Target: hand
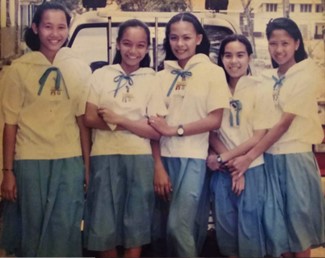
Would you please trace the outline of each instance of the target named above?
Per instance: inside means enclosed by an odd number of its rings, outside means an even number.
[[[170,201],[170,197],[172,190],[172,185],[170,181],[169,177],[163,166],[155,166],[154,183],[154,189],[156,194],[164,200],[166,201]]]
[[[230,162],[226,164],[228,166],[231,173],[231,176],[235,178],[235,179],[239,179],[242,175],[243,176],[249,167],[252,161],[250,158],[245,155],[234,158],[231,162]]]
[[[17,197],[17,193],[16,180],[15,176],[13,172],[14,171],[7,171],[3,174],[3,178],[1,186],[1,197],[6,200],[11,201],[16,201]]]
[[[151,116],[150,116],[148,120],[149,125],[150,125],[157,131],[161,134],[165,136],[173,136],[172,128],[168,125],[165,119],[161,117]]]
[[[244,175],[242,176],[237,179],[236,180],[233,176],[232,179],[232,190],[238,197],[241,194],[245,187],[245,179]]]
[[[117,114],[111,110],[106,108],[99,108],[98,111],[99,116],[107,123],[118,125],[121,123],[123,117]]]
[[[215,154],[209,154],[206,161],[207,166],[213,171],[219,170],[223,169],[221,167],[221,165],[217,160],[217,155]]]

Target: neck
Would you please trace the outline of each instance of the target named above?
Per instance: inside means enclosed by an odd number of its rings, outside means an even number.
[[[279,66],[277,72],[279,77],[280,77],[286,74],[287,71],[295,64],[297,63],[293,60],[292,62],[284,64]]]
[[[132,73],[139,69],[140,67],[139,65],[133,66],[129,66],[122,63],[120,64],[123,70],[127,75]]]
[[[237,83],[239,80],[239,78],[229,78],[229,82],[228,85],[231,92],[233,94],[235,90]]]

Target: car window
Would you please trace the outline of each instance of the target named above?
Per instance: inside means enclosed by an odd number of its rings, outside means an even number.
[[[108,37],[108,24],[104,22],[102,23],[94,23],[82,24],[76,27],[70,39],[69,46],[83,59],[90,65],[96,62],[103,62],[111,63],[115,54],[117,31],[120,23],[111,23],[111,37]],[[148,23],[151,34],[151,44],[149,52],[151,59],[151,67],[157,69],[160,64],[164,59],[163,43],[166,23],[159,23],[156,28],[154,23]],[[204,27],[211,42],[210,55],[211,59],[216,63],[221,40],[226,36],[234,32],[228,28],[221,26],[206,24]]]

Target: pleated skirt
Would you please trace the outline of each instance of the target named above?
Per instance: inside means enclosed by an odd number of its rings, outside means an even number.
[[[214,172],[211,181],[211,190],[213,198],[214,209],[213,209],[216,228],[216,236],[220,252],[224,255],[228,256],[251,257],[262,257],[266,254],[265,245],[265,234],[263,224],[263,210],[266,197],[266,192],[265,188],[266,180],[264,165],[260,165],[249,169],[245,173],[245,187],[243,192],[238,197],[232,190],[232,179],[229,172]]]
[[[4,205],[3,224],[3,234],[1,240],[1,246],[10,254],[27,257],[37,256],[62,257],[80,257],[82,254],[82,248],[81,225],[84,203],[84,191],[83,187],[84,179],[84,171],[82,157],[74,157],[72,158],[53,160],[21,160],[15,161],[14,169],[16,178],[18,197],[16,202],[10,202],[6,201]]]
[[[105,155],[91,157],[91,168],[90,181],[86,201],[85,218],[84,241],[84,247],[89,250],[99,251],[110,250],[118,246],[122,246],[126,248],[137,247],[150,243],[151,239],[151,225],[154,203],[153,174],[154,176],[153,159],[151,155]]]
[[[279,155],[265,154],[265,162],[267,174],[267,198],[264,210],[264,221],[266,232],[266,238],[267,254],[274,256],[278,256],[285,252],[300,252],[312,247],[317,247],[325,244],[325,205],[324,196],[322,191],[320,173],[316,161],[312,152],[306,153],[284,154]]]

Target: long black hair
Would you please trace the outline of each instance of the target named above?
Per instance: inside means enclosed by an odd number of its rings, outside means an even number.
[[[202,35],[202,40],[200,44],[196,46],[196,54],[200,53],[205,54],[209,57],[210,46],[210,42],[206,33],[202,25],[196,16],[188,12],[184,12],[177,14],[170,19],[166,26],[165,35],[165,37],[163,45],[165,52],[165,60],[177,60],[176,56],[172,52],[169,40],[170,33],[171,29],[171,25],[177,22],[181,21],[185,21],[191,23],[194,27],[197,34]]]
[[[307,58],[308,56],[305,50],[304,44],[301,32],[298,27],[296,23],[292,20],[288,18],[280,17],[282,18],[278,18],[270,20],[266,28],[266,35],[268,40],[269,40],[273,31],[276,30],[281,29],[286,31],[295,41],[299,40],[299,44],[300,43],[298,48],[295,52],[295,60],[297,63]],[[272,66],[275,68],[279,67],[279,66],[272,58]]]
[[[68,28],[70,25],[71,17],[67,9],[62,5],[56,2],[45,2],[37,7],[36,11],[33,17],[32,23],[33,23],[38,27],[42,19],[42,17],[45,11],[50,10],[59,10],[63,11],[66,17],[67,24]],[[31,27],[27,27],[24,34],[24,39],[27,45],[30,49],[34,51],[38,51],[40,48],[41,43],[40,42],[39,35],[34,33],[34,32]],[[64,45],[62,46],[64,46],[68,43],[68,38]]]
[[[222,59],[223,58],[225,51],[225,47],[226,47],[228,43],[237,41],[241,43],[245,46],[248,56],[250,56],[253,52],[252,46],[248,39],[243,35],[236,34],[232,34],[225,37],[221,42],[218,57],[218,65],[224,69],[226,76],[227,81],[229,84],[230,77],[225,68]],[[249,68],[248,66],[247,73],[247,74],[251,74],[250,66]]]
[[[147,25],[143,22],[137,19],[131,19],[124,22],[119,26],[118,35],[116,41],[119,43],[122,38],[124,33],[127,28],[132,27],[139,27],[143,28],[146,34],[147,38],[147,42],[148,48],[150,45],[150,31]],[[149,53],[146,53],[146,54],[140,63],[140,67],[149,67],[150,65],[150,58]],[[122,60],[122,56],[121,55],[120,50],[116,49],[116,52],[113,60],[113,64],[120,64]]]

